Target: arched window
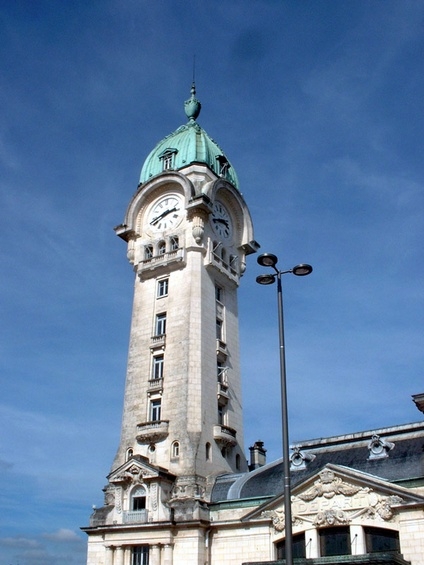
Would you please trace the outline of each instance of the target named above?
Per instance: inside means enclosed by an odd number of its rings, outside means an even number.
[[[127,462],[132,456],[133,458],[133,449],[131,448],[130,447],[127,451]]]
[[[139,486],[132,492],[131,501],[131,511],[142,511],[146,509],[146,491],[143,486]]]
[[[158,244],[158,254],[160,255],[164,255],[166,252],[166,245],[165,241],[160,241]]]
[[[236,469],[239,470],[240,470],[240,456],[238,453],[236,456]]]
[[[174,458],[178,458],[180,454],[180,445],[178,441],[174,441],[176,442],[173,442],[171,450],[172,456]]]

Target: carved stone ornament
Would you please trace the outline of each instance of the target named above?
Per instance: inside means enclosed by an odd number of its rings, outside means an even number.
[[[283,510],[270,510],[268,511],[263,511],[261,514],[262,517],[271,519],[275,531],[280,532],[284,531],[285,527],[285,514]]]
[[[348,524],[351,520],[343,510],[337,507],[333,507],[333,508],[326,510],[318,512],[314,521],[314,525],[319,526],[326,526],[343,525]]]
[[[203,499],[206,493],[206,489],[204,485],[200,483],[199,477],[191,476],[182,476],[177,479],[173,486],[171,493],[171,499]]]
[[[138,465],[134,464],[120,471],[120,473],[115,474],[110,480],[110,482],[115,483],[127,483],[136,484],[141,483],[144,479],[148,478],[152,478],[156,476],[148,471],[148,470],[143,468]]]
[[[301,500],[310,501],[318,497],[324,497],[328,499],[332,498],[337,494],[341,494],[351,496],[362,490],[362,487],[355,486],[344,482],[341,478],[336,476],[332,470],[324,469],[319,475],[319,479],[315,481],[313,487],[312,487],[304,493],[298,495]]]
[[[202,242],[204,235],[204,221],[202,217],[198,216],[194,216],[193,221],[192,230],[192,234],[197,244],[199,244]]]
[[[393,512],[392,507],[397,505],[403,502],[403,499],[401,497],[394,495],[385,497],[377,495],[376,493],[372,493],[370,497],[370,504],[366,511],[365,516],[369,518],[375,518],[379,517],[385,521],[391,520],[393,516]]]

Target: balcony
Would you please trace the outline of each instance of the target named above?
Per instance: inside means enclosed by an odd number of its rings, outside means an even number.
[[[148,519],[148,512],[146,509],[139,511],[124,511],[123,514],[123,523],[126,524],[136,524],[147,523]]]
[[[181,263],[185,263],[184,256],[184,249],[180,247],[178,249],[174,249],[162,254],[160,254],[141,260],[137,266],[137,273],[140,279],[142,280],[150,276],[152,271],[155,270],[161,271],[162,270],[174,270],[181,267]]]
[[[165,349],[166,339],[166,334],[159,334],[161,335],[157,335],[151,336],[151,341],[150,348],[151,350],[160,349]]]
[[[153,379],[150,379],[149,382],[148,392],[150,393],[153,392],[157,392],[162,390],[163,388],[163,378],[157,378]]]
[[[213,431],[214,438],[217,443],[222,446],[234,446],[237,444],[236,435],[236,430],[227,426],[223,425],[215,425]]]
[[[160,420],[156,421],[152,421],[141,423],[137,425],[137,431],[136,438],[139,443],[143,444],[147,444],[156,443],[164,440],[168,435],[169,421],[165,420]]]
[[[228,384],[223,382],[217,382],[217,393],[218,401],[223,401],[223,405],[227,403],[229,398],[228,389]]]
[[[221,356],[226,357],[227,357],[227,346],[225,342],[218,338],[217,337],[216,344],[216,353]]]

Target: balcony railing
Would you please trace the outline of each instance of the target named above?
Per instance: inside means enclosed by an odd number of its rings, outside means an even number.
[[[164,440],[168,435],[169,420],[159,420],[157,421],[150,421],[138,424],[137,427],[137,433],[136,438],[138,442],[143,444],[148,443],[155,443]]]
[[[156,378],[154,379],[150,379],[149,382],[149,392],[160,390],[163,388],[163,378]]]
[[[157,335],[151,336],[151,343],[150,348],[153,349],[165,348],[166,340],[166,334],[159,334],[161,335]]]
[[[138,511],[124,511],[123,514],[123,523],[126,524],[147,523],[148,519],[148,512],[145,508],[144,510]]]
[[[222,445],[229,446],[233,446],[237,444],[236,435],[236,430],[228,426],[222,425],[215,425],[213,433],[214,433],[214,438],[217,443]]]

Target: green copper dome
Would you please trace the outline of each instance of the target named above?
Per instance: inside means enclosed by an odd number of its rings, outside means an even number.
[[[185,102],[185,112],[189,120],[187,124],[182,126],[159,142],[146,159],[141,170],[140,183],[144,183],[154,176],[166,170],[178,170],[188,166],[193,163],[204,163],[218,176],[226,179],[238,189],[238,179],[235,171],[220,147],[200,126],[196,121],[201,109],[201,104],[195,97],[195,87],[193,83],[191,90],[191,98]]]

